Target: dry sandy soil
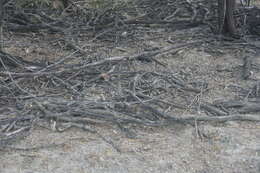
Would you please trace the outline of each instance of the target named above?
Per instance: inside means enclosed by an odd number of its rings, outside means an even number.
[[[97,131],[104,137],[77,129],[71,129],[62,133],[49,130],[38,126],[34,127],[29,136],[13,145],[11,149],[0,149],[0,173],[118,173],[158,173],[227,173],[260,173],[260,124],[253,122],[227,122],[213,124],[201,123],[197,126],[174,124],[168,127],[156,128],[137,126],[129,126],[135,136],[130,138],[116,127],[111,125],[96,127]],[[207,81],[211,90],[199,98],[210,102],[225,98],[234,98],[236,94],[231,92],[227,86],[233,85],[250,86],[256,80],[260,80],[260,73],[256,71],[252,75],[253,80],[242,80],[240,68],[243,62],[240,54],[242,50],[224,48],[221,55],[214,55],[207,53],[200,47],[162,56],[157,59],[167,64],[169,69],[179,69],[186,73],[191,73],[194,80]],[[55,40],[55,36],[48,37],[40,36],[34,38],[24,35],[16,35],[6,38],[6,51],[30,59],[58,58],[64,53],[52,47],[48,39]],[[161,48],[171,44],[166,41],[170,37],[177,41],[186,35],[181,31],[169,31],[158,28],[152,33],[141,36],[146,39],[137,43],[133,42],[122,44],[109,50],[107,55],[129,54],[139,51],[145,47],[150,48]],[[144,65],[147,69],[161,68],[149,63]],[[260,64],[260,56],[255,56],[253,61]],[[198,110],[197,115],[202,113]],[[144,66],[139,64],[140,68]]]
[[[121,151],[119,153],[109,142],[105,141],[97,136],[77,129],[73,129],[64,133],[51,132],[47,130],[38,128],[34,129],[31,135],[15,146],[21,148],[33,148],[26,150],[18,150],[2,151],[0,160],[1,162],[0,167],[1,173],[44,173],[48,172],[55,173],[128,173],[158,172],[195,173],[258,173],[260,169],[260,131],[259,124],[244,123],[242,124],[233,122],[216,126],[210,125],[203,125],[199,126],[202,136],[197,136],[196,129],[190,126],[174,125],[172,127],[158,128],[135,128],[134,130],[137,135],[135,139],[126,138],[118,129],[111,127],[100,127],[99,132],[105,136],[107,140],[112,141],[114,146]]]

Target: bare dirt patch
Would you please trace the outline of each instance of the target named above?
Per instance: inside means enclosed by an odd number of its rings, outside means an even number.
[[[1,151],[0,166],[1,173],[24,172],[22,173],[37,172],[37,173],[46,172],[132,172],[195,172],[193,173],[220,172],[230,173],[237,172],[249,172],[256,173],[260,171],[260,132],[259,123],[246,123],[230,122],[230,123],[211,125],[213,124],[198,124],[198,128],[188,125],[173,124],[164,128],[142,128],[138,126],[130,126],[129,129],[135,134],[133,138],[128,138],[126,134],[114,126],[96,127],[98,132],[109,141],[106,141],[97,135],[77,129],[72,129],[62,133],[54,132],[38,127],[33,128],[31,134],[23,140],[12,146],[17,149],[5,149]],[[225,98],[235,98],[237,93],[230,92],[228,85],[237,85],[250,86],[251,81],[239,80],[241,75],[237,68],[241,66],[243,62],[239,57],[235,56],[237,50],[225,54],[221,56],[215,56],[196,48],[189,50],[181,51],[163,56],[159,60],[167,64],[170,71],[181,71],[192,76],[188,77],[194,81],[208,82],[210,91],[200,95],[199,99],[202,101],[213,102]],[[162,47],[170,45],[163,38],[155,39],[149,38],[153,41],[148,41],[135,45],[124,47],[127,52],[137,52],[140,45],[157,45]],[[148,70],[157,69],[161,67],[150,63],[142,63],[136,62],[136,68],[140,68]],[[178,110],[174,109],[170,111],[179,116],[189,113],[191,110]],[[165,39],[175,33],[165,33]],[[118,48],[114,48],[111,52],[118,53]],[[228,69],[218,73],[218,68]],[[13,53],[20,52],[16,46],[16,50],[12,49]],[[93,90],[95,97],[98,97],[97,93]],[[197,114],[202,114],[199,108]],[[258,78],[258,73],[253,74]],[[114,147],[118,148],[121,151],[117,151]],[[48,56],[52,57],[52,52]],[[260,57],[255,57],[256,61]]]
[[[247,124],[232,123],[219,126],[205,125],[198,126],[203,136],[199,138],[196,134],[195,128],[190,126],[181,126],[177,124],[172,127],[160,128],[134,128],[137,135],[135,139],[130,139],[121,134],[120,130],[110,127],[103,127],[99,129],[100,133],[113,142],[121,151],[119,152],[113,148],[110,144],[96,136],[77,129],[73,129],[64,133],[57,133],[48,131],[41,129],[34,129],[32,133],[24,140],[14,146],[18,148],[36,148],[34,149],[22,150],[15,149],[1,152],[1,172],[6,173],[25,172],[53,172],[57,173],[66,172],[147,172],[185,172],[198,173],[211,172],[216,173],[223,172],[227,173],[242,172],[240,173],[249,172],[255,173],[259,172],[260,166],[259,125],[251,124],[250,126]]]
[[[27,127],[24,140],[10,141],[0,134],[0,173],[61,172],[149,172],[234,173],[260,173],[260,148],[259,99],[260,57],[259,53],[260,41],[254,36],[250,35],[240,40],[218,37],[205,25],[192,26],[182,29],[156,24],[147,24],[105,32],[102,37],[93,39],[91,32],[78,34],[74,43],[79,47],[71,47],[63,34],[38,33],[33,35],[27,34],[8,33],[5,37],[5,50],[12,55],[19,56],[45,64],[47,65],[38,71],[13,71],[13,82],[5,73],[1,79],[9,85],[0,88],[8,95],[1,95],[1,108],[0,130],[10,136],[22,127]],[[251,58],[250,76],[245,80],[243,76],[246,55]],[[10,123],[6,119],[10,117],[14,118],[15,123]],[[233,116],[237,117],[236,121],[226,121]],[[64,58],[70,59],[63,64],[59,60]],[[14,81],[23,89],[27,90],[27,93],[18,88]],[[165,48],[182,45],[169,49],[165,52]],[[225,122],[221,122],[221,118],[226,118]],[[47,73],[36,73],[42,70]],[[243,122],[239,120],[252,120]],[[210,121],[203,119],[207,117]]]

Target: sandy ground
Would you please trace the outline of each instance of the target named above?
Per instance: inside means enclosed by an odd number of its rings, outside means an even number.
[[[90,134],[77,129],[73,129],[63,133],[52,132],[41,128],[36,128],[30,136],[15,145],[19,150],[0,151],[0,167],[1,173],[45,173],[47,172],[54,173],[142,173],[146,172],[177,173],[260,173],[260,126],[255,124],[230,122],[225,124],[215,126],[211,125],[200,125],[197,131],[194,127],[188,126],[174,125],[170,127],[162,128],[135,128],[134,131],[137,135],[135,139],[129,139],[117,129],[112,127],[100,127],[99,132],[108,139],[105,141],[94,134]],[[117,151],[107,140],[111,141],[121,151]],[[21,150],[26,148],[28,150]]]
[[[102,139],[98,135],[83,131],[80,129],[74,129],[61,133],[56,132],[39,127],[34,127],[31,134],[26,138],[18,142],[13,145],[14,149],[8,149],[0,150],[0,173],[107,173],[167,173],[260,173],[260,124],[254,123],[227,122],[223,124],[199,124],[197,128],[187,125],[181,125],[177,124],[163,128],[153,128],[133,126],[129,128],[136,134],[135,138],[127,138],[125,134],[117,128],[113,126],[97,127],[98,131],[106,140]],[[212,101],[225,97],[232,97],[229,91],[224,89],[229,83],[246,84],[246,82],[237,81],[237,71],[223,74],[216,71],[218,66],[229,69],[242,63],[235,56],[228,54],[217,58],[206,53],[195,49],[187,52],[181,52],[177,55],[164,57],[162,60],[169,64],[171,68],[179,68],[185,71],[196,71],[195,76],[199,80],[207,80],[214,89],[206,95],[200,98]],[[160,44],[159,39],[158,42],[150,42],[146,44]],[[258,56],[255,60],[259,60]]]
[[[28,137],[14,144],[12,149],[0,149],[0,173],[147,173],[250,173],[260,173],[260,123],[238,122],[228,122],[223,124],[198,124],[198,128],[188,125],[182,125],[176,124],[168,127],[160,128],[141,127],[131,126],[130,129],[136,134],[136,138],[129,138],[121,131],[117,127],[111,126],[96,127],[98,131],[105,139],[97,135],[77,129],[72,129],[63,133],[59,133],[36,126]],[[229,51],[220,56],[211,55],[201,50],[193,49],[161,57],[160,60],[167,64],[170,69],[180,69],[185,73],[191,73],[194,80],[208,81],[211,91],[200,98],[209,102],[223,98],[235,98],[234,94],[227,89],[227,86],[234,84],[245,86],[250,86],[253,81],[241,81],[239,68],[242,64],[242,60],[239,57],[239,50],[235,50]],[[36,57],[40,60],[45,59],[57,59],[63,54],[59,50],[55,49],[41,38],[37,40],[21,35],[17,35],[13,37],[8,36],[6,43],[8,48],[5,50],[29,59]],[[159,34],[161,39],[151,39],[140,44],[149,48],[158,47],[164,47],[170,45],[165,41],[170,37],[179,33],[171,33]],[[120,45],[122,49],[127,50],[126,54],[130,54],[134,52],[138,52],[138,45],[133,44]],[[109,52],[114,55],[123,54],[117,47]],[[253,78],[260,80],[260,74],[257,72],[253,74]],[[255,57],[254,61],[260,63],[260,57]],[[219,69],[225,70],[219,73]],[[163,30],[156,33],[166,32]],[[55,40],[55,35],[51,39]],[[151,37],[152,34],[146,37]]]

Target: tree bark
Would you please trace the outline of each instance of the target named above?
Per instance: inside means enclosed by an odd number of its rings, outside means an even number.
[[[4,50],[3,49],[3,27],[4,13],[4,1],[6,0],[0,0],[0,51]]]
[[[236,7],[236,0],[218,0],[218,13],[219,25],[219,29],[220,33],[228,33],[232,36],[237,36],[237,32],[236,28],[234,15],[234,11]]]
[[[234,0],[226,0],[226,17],[224,26],[226,29],[226,31],[232,35],[235,35],[237,31],[236,30],[234,15],[234,11],[236,7],[236,1]]]

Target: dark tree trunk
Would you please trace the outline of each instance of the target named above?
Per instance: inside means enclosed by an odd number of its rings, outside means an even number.
[[[232,35],[235,35],[237,31],[236,30],[234,15],[234,11],[236,7],[236,1],[234,0],[226,0],[226,16],[224,26],[225,30]]]
[[[3,27],[4,13],[4,1],[6,0],[0,0],[0,49],[2,52],[3,48]]]
[[[236,7],[236,0],[218,0],[218,13],[219,25],[219,29],[221,33],[227,33],[231,35],[232,36],[237,36],[237,32],[235,22],[234,15],[234,11]]]

